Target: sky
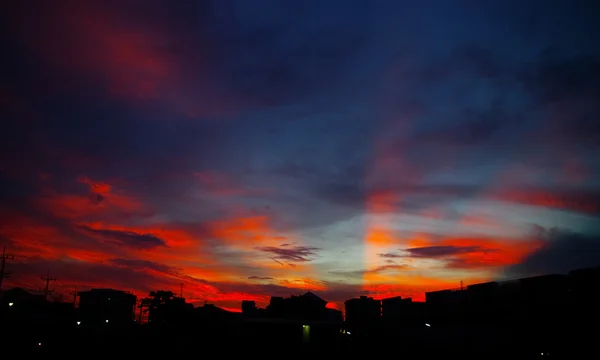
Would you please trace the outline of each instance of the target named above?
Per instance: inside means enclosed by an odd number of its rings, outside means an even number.
[[[254,300],[263,307],[272,295],[286,296],[312,291],[340,309],[348,298],[365,295],[381,298],[398,295],[423,301],[425,292],[481,282],[560,272],[600,264],[600,61],[598,4],[592,1],[450,1],[306,0],[298,2],[266,0],[172,1],[147,0],[47,1],[23,0],[5,5],[0,16],[0,126],[0,242],[15,259],[7,261],[5,287],[18,286],[37,291],[45,285],[39,277],[50,273],[54,298],[68,299],[75,289],[106,287],[131,291],[141,296],[159,288],[180,293],[190,301],[239,310],[241,299]]]

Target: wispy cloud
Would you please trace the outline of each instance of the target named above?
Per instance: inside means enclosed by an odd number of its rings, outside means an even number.
[[[307,262],[313,260],[313,259],[321,249],[317,247],[304,246],[286,247],[278,247],[269,246],[265,247],[261,247],[255,248],[260,251],[268,254],[275,255],[273,258],[276,260],[281,260],[295,262]]]
[[[253,280],[272,280],[275,278],[269,277],[253,276],[249,276],[248,279]]]

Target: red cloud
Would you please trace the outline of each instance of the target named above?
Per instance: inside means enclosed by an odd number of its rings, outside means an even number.
[[[53,67],[67,74],[63,86],[82,81],[90,81],[102,87],[112,96],[129,101],[148,100],[161,100],[173,109],[191,117],[229,115],[240,103],[222,90],[214,78],[209,56],[211,49],[197,32],[186,31],[166,23],[159,14],[141,13],[135,9],[128,8],[126,3],[114,7],[102,2],[68,0],[40,5],[33,17],[30,8],[18,5],[12,17],[14,30],[27,46]],[[185,48],[187,61],[183,61],[177,49]]]
[[[153,212],[146,208],[141,202],[134,198],[126,195],[121,191],[116,191],[110,184],[99,182],[94,182],[85,177],[80,177],[78,181],[89,186],[89,193],[85,194],[69,193],[58,193],[51,189],[46,189],[43,196],[35,201],[40,207],[58,217],[69,219],[84,219],[92,217],[104,215],[127,216],[137,215],[140,216],[147,216]]]

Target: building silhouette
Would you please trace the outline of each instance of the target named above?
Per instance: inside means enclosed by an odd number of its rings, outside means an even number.
[[[379,300],[364,296],[345,301],[346,319],[343,323],[340,311],[327,308],[327,301],[311,292],[286,298],[273,296],[266,308],[258,308],[253,300],[241,302],[242,313],[231,312],[211,304],[196,307],[169,291],[153,291],[148,298],[143,298],[151,322],[141,324],[132,322],[137,297],[132,294],[114,289],[96,289],[80,292],[80,309],[73,309],[73,303],[45,301],[44,296],[18,288],[0,292],[0,341],[4,344],[23,349],[51,342],[56,350],[74,344],[96,349],[111,346],[115,349],[131,346],[154,354],[159,349],[173,351],[193,351],[200,343],[209,345],[226,340],[245,351],[273,345],[279,347],[310,352],[331,348],[356,355],[364,351],[369,354],[397,349],[408,355],[474,354],[485,355],[522,355],[527,358],[550,355],[578,358],[594,351],[597,335],[595,325],[599,319],[600,268],[573,270],[567,274],[553,274],[503,281],[494,281],[470,285],[463,288],[427,292],[425,303],[398,296]]]
[[[92,290],[78,292],[79,300],[79,326],[86,328],[95,327],[103,327],[128,326],[134,321],[137,298],[134,294],[125,291],[110,289],[90,289]]]
[[[425,302],[415,302],[410,298],[403,298],[399,296],[396,297],[386,298],[381,300],[381,311],[382,325],[387,331],[391,331],[395,329],[403,329],[421,327],[425,324]]]
[[[345,302],[345,324],[346,330],[351,332],[354,337],[358,338],[362,337],[375,336],[378,329],[379,329],[381,317],[381,301],[373,299],[372,297],[362,296],[358,298],[350,299]]]
[[[336,345],[342,335],[341,331],[343,318],[341,311],[327,308],[327,301],[310,292],[300,295],[293,295],[287,298],[275,296],[271,298],[268,306],[264,309],[256,309],[254,301],[242,301],[242,319],[240,333],[245,344],[251,345],[266,339],[276,344],[293,346],[300,344],[311,347],[326,347]]]

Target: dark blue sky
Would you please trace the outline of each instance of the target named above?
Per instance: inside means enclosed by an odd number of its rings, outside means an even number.
[[[425,290],[455,286],[460,282],[565,270],[599,263],[600,164],[598,158],[600,100],[599,7],[594,1],[241,1],[67,1],[15,1],[3,12],[0,93],[0,241],[22,260],[14,264],[15,281],[37,289],[38,272],[50,266],[66,287],[76,284],[107,285],[141,291],[187,282],[190,298],[212,300],[233,308],[241,298],[265,299],[264,295],[313,289],[335,302],[360,292],[420,297]]]

